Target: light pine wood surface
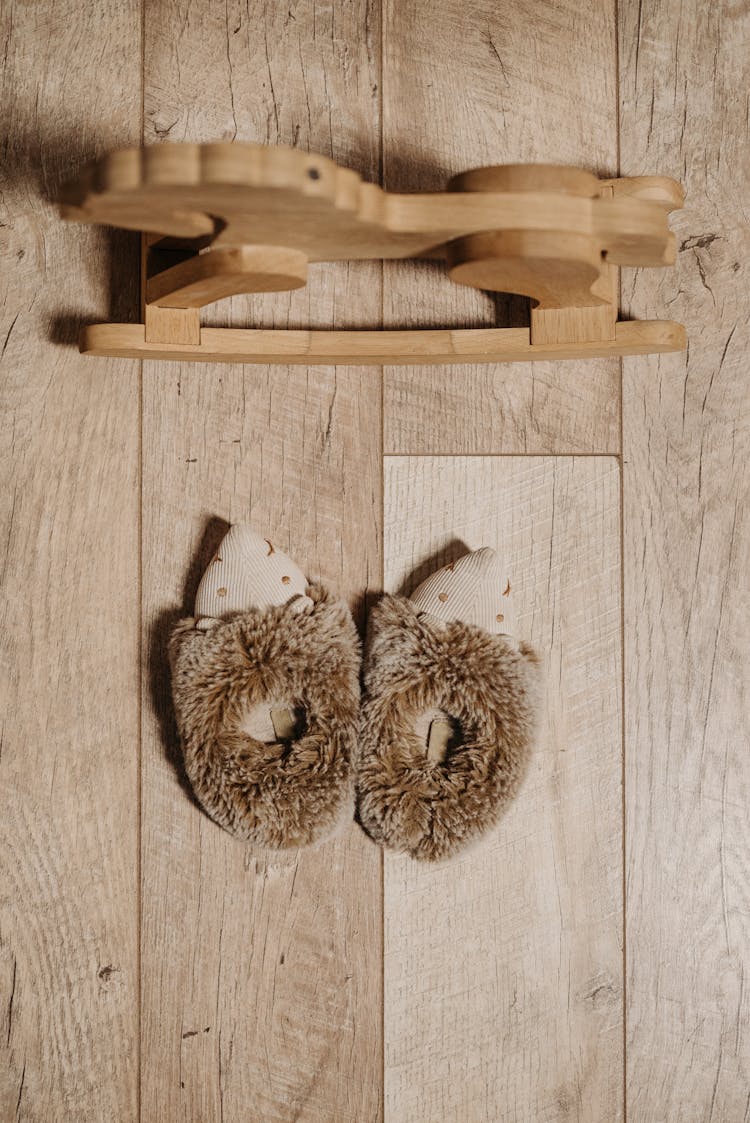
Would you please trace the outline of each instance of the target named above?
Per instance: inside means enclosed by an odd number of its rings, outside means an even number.
[[[624,271],[624,310],[636,315],[660,301],[691,326],[688,356],[624,362],[624,506],[627,868],[628,1116],[632,1123],[744,1120],[750,1119],[750,992],[747,981],[750,952],[750,852],[748,845],[750,694],[748,690],[750,394],[747,381],[750,334],[748,287],[750,153],[746,93],[750,76],[750,11],[735,5],[695,6],[690,17],[675,0],[658,0],[652,5],[621,7],[620,37],[623,65],[621,146],[623,172],[632,175],[653,164],[684,177],[688,205],[675,223],[679,248],[676,284]]]
[[[492,0],[415,0],[407,4],[386,0],[383,66],[383,175],[388,190],[437,190],[460,171],[497,162],[546,162],[580,165],[603,176],[617,171],[616,33],[614,0],[585,6],[566,0],[560,3],[497,3]],[[542,362],[510,366],[476,365],[432,371],[420,368],[388,369],[384,372],[384,441],[387,454],[619,452],[619,363],[611,358],[568,364]],[[466,327],[529,323],[527,304],[522,298],[499,298],[448,283],[439,264],[389,263],[384,288],[384,326],[437,327],[450,323]]]
[[[170,622],[191,606],[200,569],[208,563],[227,522],[250,519],[279,546],[360,606],[363,593],[379,580],[379,432],[368,442],[351,440],[378,406],[377,387],[369,372],[318,370],[312,377],[276,368],[260,377],[234,366],[206,381],[201,367],[161,368],[148,363],[144,372],[144,488],[157,500],[144,517],[144,612],[148,666],[144,679],[142,862],[143,866],[143,1066],[142,1109],[145,1120],[217,1119],[312,1120],[378,1118],[380,1097],[381,905],[379,854],[353,826],[344,838],[295,854],[267,857],[238,842],[201,815],[183,788],[166,678],[164,643]]]
[[[425,1121],[576,1119],[594,1122],[622,1119],[622,810],[621,806],[619,465],[615,458],[493,457],[387,457],[385,464],[385,584],[388,591],[409,590],[430,566],[444,565],[469,548],[492,546],[506,558],[517,614],[519,636],[534,643],[545,665],[547,695],[539,744],[521,793],[495,831],[472,852],[435,867],[387,854],[384,869],[385,1104],[387,1121]]]
[[[646,199],[639,193],[644,177],[615,191],[618,180],[601,179],[584,170],[531,165],[481,168],[452,178],[447,187],[436,192],[394,193],[361,178],[357,172],[328,158],[286,145],[251,143],[236,138],[230,141],[165,143],[113,151],[72,179],[61,192],[61,215],[68,219],[181,238],[210,237],[210,247],[260,254],[258,273],[268,266],[286,268],[280,249],[300,251],[312,262],[446,256],[454,279],[479,289],[523,292],[539,301],[541,307],[590,307],[592,290],[602,298],[609,295],[599,284],[609,265],[661,266],[674,260],[674,238],[668,229],[667,210],[658,200],[682,202],[679,183],[660,177],[646,177]],[[540,245],[548,262],[545,269],[527,270],[522,279],[512,274],[506,246],[498,255],[490,242],[508,232],[527,232],[526,251],[533,232],[558,232]],[[235,290],[239,292],[273,291],[300,286],[296,284]]]
[[[4,4],[0,17],[3,47],[2,166],[0,173],[0,444],[3,468],[0,506],[2,552],[0,746],[0,1119],[72,1123],[134,1118],[138,1108],[138,857],[139,433],[139,369],[123,359],[83,365],[73,343],[83,318],[137,313],[137,255],[131,239],[62,225],[52,200],[70,164],[95,158],[109,147],[137,142],[140,134],[139,9],[134,3],[94,2],[55,6]],[[95,24],[107,27],[94,74],[78,49]],[[132,276],[109,307],[110,252]]]
[[[196,810],[181,788],[165,670],[164,638],[178,610],[190,607],[201,565],[207,565],[225,522],[248,521],[350,600],[361,622],[364,598],[381,584],[380,371],[368,369],[166,365],[144,363],[143,422],[144,506],[143,609],[149,671],[144,681],[142,861],[143,923],[142,1049],[142,1119],[164,1121],[376,1120],[382,1111],[381,859],[354,824],[344,838],[298,854],[266,858],[222,832]],[[169,135],[198,142],[214,138],[296,143],[337,157],[342,143],[358,146],[352,157],[372,174],[377,133],[370,111],[366,5],[337,3],[327,16],[299,6],[286,21],[274,6],[217,10],[182,4],[145,4],[146,140],[161,140],[162,121],[174,122]],[[280,322],[313,316],[327,326],[347,316],[379,316],[379,264],[356,274],[335,266],[309,290],[283,296]],[[353,136],[331,125],[328,98],[348,109],[357,128]],[[208,110],[223,106],[224,118],[195,116],[197,101]],[[242,316],[242,298],[234,298],[230,314]],[[295,108],[293,122],[285,114],[291,97]],[[173,45],[173,27],[185,29]]]
[[[747,697],[748,447],[747,148],[748,12],[733,0],[598,3],[370,2],[200,5],[180,2],[27,4],[11,0],[2,10],[3,54],[0,349],[3,687],[0,749],[0,1118],[28,1123],[256,1123],[538,1122],[737,1123],[750,1118]],[[621,415],[619,361],[428,367],[238,366],[88,358],[74,348],[82,322],[137,322],[138,236],[60,224],[50,199],[88,161],[117,146],[234,139],[288,144],[329,157],[390,190],[435,189],[470,166],[515,160],[573,162],[603,175],[671,174],[687,186],[686,209],[672,219],[679,245],[677,272],[623,272],[623,314],[687,322],[688,356],[626,359]],[[549,680],[543,737],[520,797],[488,842],[452,865],[431,870],[379,852],[356,828],[319,850],[269,858],[231,840],[201,814],[183,785],[163,650],[170,623],[186,608],[227,519],[250,519],[350,599],[360,623],[386,577],[390,588],[465,540],[507,542],[528,578],[518,590],[522,625],[546,656]],[[205,324],[331,330],[529,324],[524,302],[453,286],[434,262],[312,264],[306,289],[230,298],[205,311]]]

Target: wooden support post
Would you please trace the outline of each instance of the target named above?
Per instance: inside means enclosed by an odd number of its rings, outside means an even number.
[[[143,320],[145,327],[145,341],[149,343],[176,344],[200,346],[200,314],[198,308],[164,308],[147,302],[148,280],[148,264],[151,243],[158,240],[158,236],[142,233],[141,244],[141,297]]]
[[[568,307],[564,308],[532,307],[530,318],[531,344],[536,345],[546,345],[558,343],[572,343],[615,339],[619,300],[619,269],[602,259],[600,278],[590,287],[593,297],[601,298],[606,302],[586,307]],[[600,191],[601,197],[612,197],[614,193],[613,185],[603,184]]]

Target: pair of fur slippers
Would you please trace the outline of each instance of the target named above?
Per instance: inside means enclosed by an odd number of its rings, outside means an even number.
[[[384,596],[370,614],[364,662],[364,698],[360,690],[361,649],[358,634],[347,606],[319,585],[310,585],[295,564],[247,526],[232,526],[200,583],[193,617],[179,621],[170,639],[173,697],[187,774],[200,804],[216,822],[239,837],[272,849],[304,846],[324,839],[352,818],[356,806],[360,823],[376,842],[419,859],[440,860],[455,854],[494,825],[522,779],[533,739],[540,686],[539,662],[532,649],[509,635],[510,589],[493,550],[478,550],[433,574],[410,597]]]

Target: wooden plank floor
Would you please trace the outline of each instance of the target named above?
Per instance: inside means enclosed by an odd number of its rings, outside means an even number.
[[[349,598],[361,623],[364,602],[381,577],[380,478],[380,370],[355,369],[172,365],[145,363],[143,389],[143,591],[144,624],[152,638],[149,680],[144,680],[142,859],[142,1049],[160,1063],[142,1065],[143,1119],[200,1120],[376,1119],[381,1111],[381,858],[354,824],[346,838],[293,856],[262,860],[200,815],[181,790],[174,764],[180,754],[170,722],[164,643],[176,608],[189,607],[200,574],[228,521],[252,521],[278,545]],[[335,4],[338,40],[329,16],[299,7],[293,20],[273,6],[217,14],[211,6],[150,1],[145,4],[145,138],[205,141],[217,136],[302,145],[338,159],[351,159],[366,178],[377,175],[377,120],[373,118],[366,4]],[[343,265],[277,305],[275,324],[379,322],[381,268],[374,264],[357,273]],[[327,99],[346,108],[351,129],[335,130]],[[241,318],[243,302],[235,299],[213,313]],[[257,301],[259,314],[273,314],[274,301]],[[353,59],[339,44],[358,45]],[[175,44],[174,26],[184,29]]]
[[[621,1119],[623,1066],[621,729],[620,722],[620,590],[619,463],[612,457],[388,457],[385,469],[385,586],[396,592],[425,568],[425,558],[444,565],[467,547],[493,546],[507,557],[520,632],[545,654],[547,681],[544,729],[524,791],[486,844],[434,869],[393,854],[385,859],[385,1118],[428,1123],[436,1119],[501,1121],[574,1118],[593,1121]]]
[[[119,360],[99,366],[82,363],[74,345],[79,318],[136,313],[136,284],[126,281],[109,307],[109,256],[116,253],[125,271],[136,271],[139,260],[131,238],[63,227],[50,201],[70,167],[113,147],[137,143],[140,136],[140,18],[138,4],[105,0],[97,6],[96,22],[107,27],[93,74],[79,47],[90,33],[92,11],[73,6],[4,5],[0,17],[4,45],[0,238],[2,453],[2,669],[0,783],[0,1116],[1,1120],[133,1119],[138,1105],[138,880],[139,424],[139,366]]]
[[[750,10],[698,5],[692,18],[676,0],[658,0],[646,11],[634,6],[621,9],[620,39],[623,47],[622,172],[631,175],[652,166],[686,180],[688,203],[675,224],[680,249],[675,280],[628,272],[623,283],[624,311],[637,317],[658,301],[689,326],[690,347],[687,355],[624,362],[624,520],[626,715],[628,1098],[631,1121],[750,1120],[750,996],[746,980],[750,942],[750,854],[746,839],[750,796],[748,652],[750,398],[747,381],[750,328],[746,255],[750,249],[746,184],[750,181],[750,151],[746,95],[750,58]]]
[[[615,0],[584,6],[568,0],[552,3],[443,0],[386,0],[383,66],[383,165],[385,186],[391,190],[440,190],[452,175],[473,167],[496,163],[556,163],[582,165],[603,176],[615,173],[617,160],[616,29]],[[580,364],[545,363],[426,368],[394,368],[384,370],[384,444],[386,453],[618,453],[620,441],[620,372],[617,360],[598,360]],[[435,327],[448,322],[466,327],[528,324],[528,300],[498,297],[449,283],[434,264],[405,262],[389,265],[384,293],[385,326]]]
[[[0,13],[3,41],[0,362],[2,414],[2,704],[0,756],[0,1118],[38,1123],[256,1123],[495,1123],[750,1122],[750,905],[748,901],[748,490],[748,233],[750,14],[733,0],[551,2],[304,0],[291,4],[8,0]],[[73,345],[81,321],[137,318],[137,237],[60,224],[51,201],[62,180],[105,149],[144,141],[234,139],[290,144],[326,154],[393,189],[437,188],[454,172],[486,162],[573,161],[603,173],[676,175],[687,187],[676,272],[622,272],[623,312],[684,319],[691,339],[688,355],[586,363],[444,368],[254,368],[82,359]],[[357,828],[322,848],[273,860],[237,843],[202,816],[185,787],[171,712],[163,645],[227,522],[248,518],[349,598],[360,625],[380,588],[396,589],[465,544],[497,544],[512,555],[523,631],[542,649],[549,677],[543,734],[525,788],[499,827],[475,852],[435,870],[378,851]],[[211,309],[210,322],[363,327],[523,321],[526,302],[459,289],[425,264],[316,266],[306,289],[269,298],[235,298]]]

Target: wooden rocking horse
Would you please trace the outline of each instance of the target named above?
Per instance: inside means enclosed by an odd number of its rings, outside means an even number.
[[[684,327],[672,321],[617,321],[617,266],[666,266],[675,261],[675,239],[668,227],[667,214],[683,204],[680,184],[665,177],[605,179],[575,168],[544,165],[514,165],[480,168],[452,178],[445,193],[391,194],[324,157],[287,148],[238,143],[160,145],[111,153],[65,188],[61,203],[65,219],[144,231],[143,322],[139,324],[98,324],[83,328],[80,345],[84,354],[251,363],[386,364],[464,363],[570,359],[676,351],[686,346]],[[346,331],[201,328],[199,308],[233,294],[290,290],[306,284],[308,261],[421,258],[443,259],[451,281],[489,291],[522,294],[531,298],[530,328]]]

